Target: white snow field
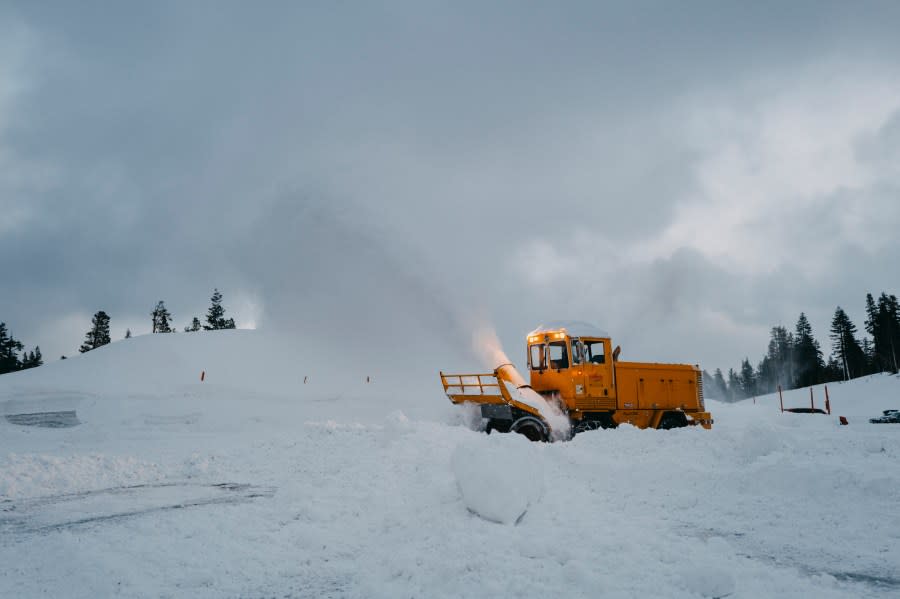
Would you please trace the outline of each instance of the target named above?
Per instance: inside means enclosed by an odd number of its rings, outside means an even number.
[[[731,405],[707,402],[716,422],[713,429],[639,430],[629,427],[583,433],[568,442],[533,445],[520,436],[478,433],[467,426],[473,412],[451,405],[443,394],[435,362],[432,375],[411,375],[400,359],[391,372],[365,372],[365,365],[342,365],[340,352],[325,356],[302,343],[277,345],[258,331],[141,336],[33,370],[0,376],[0,597],[651,597],[900,597],[900,425],[867,423],[884,409],[900,408],[900,378],[884,375],[829,386],[833,415],[780,414],[777,395]],[[808,406],[808,389],[785,394],[785,406]],[[815,388],[817,406],[823,402],[823,389]],[[838,426],[838,415],[847,416],[850,426]]]

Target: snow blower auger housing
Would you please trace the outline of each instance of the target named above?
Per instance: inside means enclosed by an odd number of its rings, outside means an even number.
[[[527,365],[530,375],[530,384],[526,382],[512,364],[502,364],[491,373],[469,374],[440,374],[444,390],[451,402],[458,404],[469,402],[480,405],[482,418],[486,420],[486,431],[518,432],[533,440],[549,440],[560,426],[558,419],[548,418],[548,410],[565,414],[572,433],[601,428],[613,428],[624,422],[640,428],[667,429],[698,425],[709,430],[713,423],[711,413],[705,411],[701,371],[697,365],[629,362],[619,361],[620,347],[613,349],[609,335],[585,323],[552,323],[538,328],[527,335]]]

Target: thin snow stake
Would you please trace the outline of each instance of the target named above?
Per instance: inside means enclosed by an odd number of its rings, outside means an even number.
[[[784,411],[783,402],[782,389],[780,385],[778,385],[778,389],[780,404],[782,414]]]
[[[205,371],[201,371],[201,374],[200,379],[202,383],[205,379]]]

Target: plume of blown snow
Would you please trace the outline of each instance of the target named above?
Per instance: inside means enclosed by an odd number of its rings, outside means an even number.
[[[552,440],[568,440],[571,436],[571,424],[568,417],[555,402],[549,401],[528,386],[518,388],[507,381],[504,382],[511,396],[517,400],[536,409],[550,428]],[[476,328],[473,334],[473,348],[481,360],[484,367],[494,370],[501,365],[513,363],[504,351],[494,328],[489,325],[483,324]]]
[[[499,366],[505,364],[510,364],[511,361],[503,349],[495,330],[492,326],[483,324],[475,328],[472,337],[473,348],[482,363],[483,367],[493,370]]]

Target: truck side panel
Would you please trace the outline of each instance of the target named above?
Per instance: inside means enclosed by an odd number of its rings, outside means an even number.
[[[696,367],[689,365],[628,362],[617,362],[616,371],[619,410],[682,410],[686,412],[701,412],[703,408],[698,390],[700,373]]]

